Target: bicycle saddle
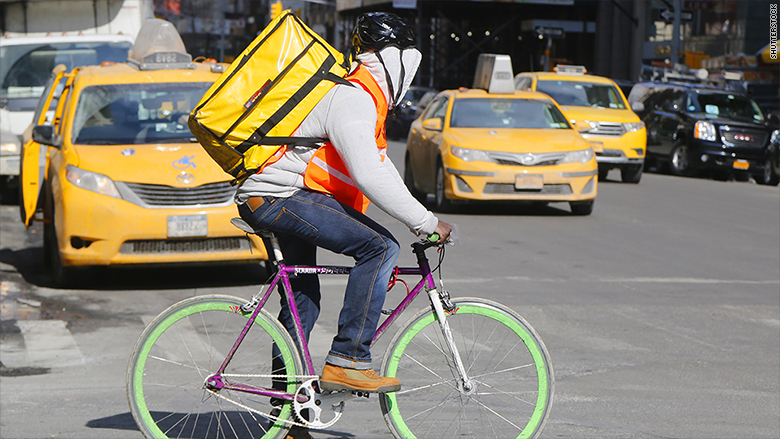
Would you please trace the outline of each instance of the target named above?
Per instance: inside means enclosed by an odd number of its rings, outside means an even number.
[[[260,229],[256,230],[247,222],[240,218],[233,218],[229,221],[235,226],[245,232],[251,234],[256,234],[262,236],[266,236],[270,237],[272,235],[272,231],[267,229]]]

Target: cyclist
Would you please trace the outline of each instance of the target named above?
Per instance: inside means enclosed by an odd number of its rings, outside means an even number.
[[[368,13],[360,16],[352,34],[351,47],[356,60],[347,78],[353,85],[339,84],[332,88],[304,120],[294,136],[327,138],[328,142],[317,149],[290,145],[281,158],[250,177],[237,189],[236,200],[241,217],[255,228],[266,228],[276,232],[288,265],[316,265],[317,247],[353,257],[355,265],[350,274],[338,323],[338,332],[333,340],[320,381],[323,390],[350,390],[368,392],[388,392],[400,390],[398,379],[378,376],[372,368],[369,347],[377,327],[390,276],[399,252],[399,244],[390,232],[364,214],[368,200],[419,235],[438,234],[443,242],[449,235],[452,226],[439,220],[410,194],[396,168],[387,156],[384,123],[388,110],[397,105],[410,85],[421,60],[412,30],[394,13]],[[307,340],[320,311],[320,285],[316,275],[303,275],[290,280]],[[279,318],[293,337],[297,338],[290,310],[283,303]]]

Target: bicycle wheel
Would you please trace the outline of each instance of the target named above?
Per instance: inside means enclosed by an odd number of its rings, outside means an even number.
[[[387,424],[395,438],[442,438],[446,437],[501,438],[536,438],[541,432],[551,410],[554,382],[552,365],[546,348],[535,330],[517,313],[501,304],[478,298],[453,299],[456,310],[447,320],[465,368],[474,385],[470,391],[463,390],[452,358],[433,310],[429,308],[420,311],[397,331],[385,352],[382,365],[383,375],[397,377],[403,386],[399,392],[380,395],[380,404]]]
[[[269,397],[222,389],[214,393],[204,386],[206,379],[218,370],[252,314],[235,312],[245,301],[236,297],[217,295],[204,295],[183,300],[164,311],[145,329],[134,347],[127,373],[127,395],[133,417],[146,438],[260,438],[269,439],[283,437],[290,424],[261,415],[273,412],[279,419],[290,419],[293,415],[291,402],[274,408]],[[281,360],[288,375],[301,375],[303,370],[295,345],[288,333],[269,313],[262,309],[224,372],[223,376],[232,383],[271,388],[272,358],[272,346],[278,346]],[[294,393],[297,380],[290,376],[287,380],[287,392]]]

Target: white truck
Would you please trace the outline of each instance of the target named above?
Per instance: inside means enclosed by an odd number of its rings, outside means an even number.
[[[153,0],[62,0],[24,1],[0,2],[1,31],[0,44],[0,202],[5,203],[16,201],[21,149],[24,143],[23,134],[30,124],[39,99],[54,67],[63,63],[68,71],[77,65],[99,64],[106,61],[124,62],[143,21],[153,17]]]

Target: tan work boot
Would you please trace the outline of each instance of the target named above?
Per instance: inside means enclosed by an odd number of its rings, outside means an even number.
[[[397,378],[385,377],[377,375],[373,369],[360,370],[340,367],[327,364],[324,367],[320,382],[321,389],[325,391],[340,391],[344,390],[355,391],[359,391],[371,393],[381,393],[394,392],[400,390],[401,386]]]

